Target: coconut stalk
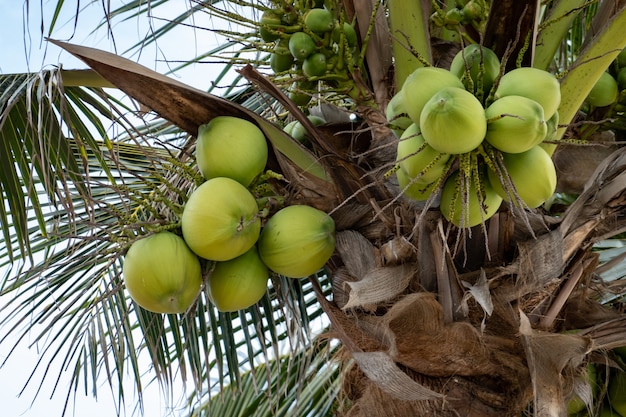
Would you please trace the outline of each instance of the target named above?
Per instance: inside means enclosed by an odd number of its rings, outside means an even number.
[[[399,90],[408,76],[418,67],[424,66],[424,61],[432,63],[432,58],[428,25],[428,20],[430,7],[430,1],[414,1],[408,2],[400,0],[392,0],[388,2],[390,31],[392,42],[396,90]]]
[[[563,0],[555,2],[544,22],[539,28],[539,32],[535,49],[535,55],[533,65],[536,68],[548,70],[554,59],[555,54],[558,48],[571,26],[573,21],[580,12],[586,0]]]

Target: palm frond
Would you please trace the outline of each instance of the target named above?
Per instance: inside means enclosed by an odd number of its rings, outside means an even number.
[[[310,346],[288,355],[284,355],[260,365],[252,371],[242,374],[240,384],[228,386],[217,394],[205,393],[206,400],[192,410],[192,417],[213,416],[229,416],[238,417],[253,416],[257,417],[294,416],[313,416],[318,417],[335,415],[340,385],[341,366],[332,359],[338,352],[329,342],[321,340]]]

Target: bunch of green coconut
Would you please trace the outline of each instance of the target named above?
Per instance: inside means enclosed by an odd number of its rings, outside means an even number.
[[[556,187],[556,171],[550,155],[543,147],[543,142],[552,140],[556,133],[560,95],[560,84],[552,73],[529,67],[521,67],[502,74],[500,62],[493,50],[471,43],[455,56],[449,70],[433,67],[420,67],[409,76],[400,90],[390,101],[387,110],[387,118],[393,131],[399,138],[395,171],[401,192],[408,197],[420,201],[428,200],[432,195],[440,195],[440,209],[444,217],[458,227],[472,227],[484,222],[496,213],[504,200],[517,207],[538,208],[552,196]]]
[[[289,205],[269,214],[264,205],[264,198],[255,195],[251,190],[255,182],[264,172],[268,157],[268,146],[263,132],[254,124],[244,119],[228,116],[219,116],[199,127],[196,145],[196,163],[205,181],[189,195],[180,220],[180,234],[162,231],[137,239],[129,248],[123,264],[123,274],[126,287],[132,299],[144,309],[159,313],[183,313],[192,306],[206,277],[206,286],[210,300],[219,311],[234,311],[246,308],[258,302],[266,292],[271,271],[286,277],[295,278],[306,277],[320,270],[329,259],[335,248],[335,223],[327,213],[306,205]]]
[[[357,46],[357,34],[353,26],[344,19],[342,14],[335,12],[332,1],[325,7],[323,1],[297,0],[292,4],[288,2],[279,2],[263,12],[258,24],[260,37],[265,43],[270,43],[270,66],[275,74],[288,73],[297,80],[290,90],[290,98],[298,105],[306,105],[310,99],[318,81],[325,81],[335,86],[342,79],[348,80],[347,69],[347,60],[351,61],[358,55]]]

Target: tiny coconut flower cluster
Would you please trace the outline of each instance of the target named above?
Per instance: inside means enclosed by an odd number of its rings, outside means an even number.
[[[551,73],[539,69],[523,67],[515,69],[501,75],[500,62],[495,53],[487,48],[472,43],[456,55],[449,70],[433,67],[417,68],[407,79],[401,89],[391,100],[387,108],[387,118],[393,131],[399,138],[395,171],[400,188],[407,197],[417,200],[426,200],[437,190],[441,189],[440,209],[445,218],[458,227],[470,227],[480,224],[496,213],[503,200],[525,208],[537,208],[555,193],[556,173],[551,157],[542,147],[542,142],[552,140],[556,134],[560,96],[560,83]]]
[[[249,187],[264,172],[268,157],[268,148],[264,134],[256,125],[244,119],[220,115],[199,128],[196,146],[196,163],[205,181],[190,194],[180,219],[182,236],[169,232],[160,232],[138,240],[131,245],[124,260],[123,273],[126,286],[133,300],[143,308],[158,313],[183,313],[194,303],[202,284],[202,264],[208,265],[207,287],[212,302],[220,311],[234,311],[249,307],[259,301],[266,292],[270,271],[291,278],[307,277],[321,269],[335,250],[335,223],[327,213],[306,205],[295,205],[282,208],[268,217]]]

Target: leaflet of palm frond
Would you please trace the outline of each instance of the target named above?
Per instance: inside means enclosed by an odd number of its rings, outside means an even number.
[[[50,39],[50,42],[64,49],[83,61],[102,76],[130,96],[193,136],[197,135],[199,125],[206,123],[216,116],[231,116],[243,118],[254,122],[262,129],[273,146],[302,169],[322,179],[327,179],[326,172],[314,155],[275,125],[258,115],[239,105],[197,89],[158,73],[129,60],[108,52]]]

